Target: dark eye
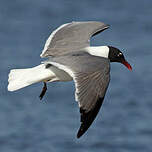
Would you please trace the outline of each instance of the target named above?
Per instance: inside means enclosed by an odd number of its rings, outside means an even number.
[[[121,57],[122,55],[122,53],[120,53],[116,56]]]

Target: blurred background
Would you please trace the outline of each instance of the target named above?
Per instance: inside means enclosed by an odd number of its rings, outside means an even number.
[[[0,85],[0,152],[77,152],[102,152],[148,152],[152,151],[152,102],[151,97],[152,83],[151,79],[152,75],[151,61],[152,57],[152,1],[148,0],[136,0],[132,1],[124,0],[119,0],[115,1],[109,0],[77,0],[73,1],[61,0],[0,0],[0,7]],[[44,46],[46,40],[52,31],[62,24],[73,21],[87,21],[92,20],[101,21],[111,25],[109,29],[93,38],[91,44],[94,45],[111,45],[117,47],[122,50],[128,61],[133,66],[133,71],[131,72],[121,65],[117,63],[111,64],[111,82],[108,89],[104,103],[96,119],[86,134],[79,139],[76,139],[76,134],[80,124],[80,118],[78,106],[74,98],[74,86],[73,82],[63,83],[53,83],[48,86],[48,91],[41,102],[38,97],[41,91],[43,84],[36,84],[14,92],[7,92],[7,82],[9,70],[15,68],[23,68],[32,67],[38,65],[42,60],[39,56]]]

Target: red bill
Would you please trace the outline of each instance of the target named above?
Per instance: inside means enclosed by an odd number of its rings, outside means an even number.
[[[132,71],[132,67],[131,66],[125,59],[123,62],[122,60],[122,64],[123,64],[131,71]]]

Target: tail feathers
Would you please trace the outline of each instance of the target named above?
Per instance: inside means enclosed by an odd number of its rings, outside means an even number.
[[[34,83],[40,82],[42,81],[46,81],[50,79],[54,76],[54,74],[50,69],[46,69],[44,64],[42,64],[40,65],[32,68],[22,69],[14,69],[10,71],[9,76],[8,82],[9,82],[8,86],[8,90],[10,91],[14,91],[30,85]]]

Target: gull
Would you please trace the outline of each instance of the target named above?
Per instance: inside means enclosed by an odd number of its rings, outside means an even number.
[[[109,25],[102,22],[94,21],[87,21],[83,22],[72,22],[62,25],[52,32],[46,42],[43,50],[40,57],[47,59],[39,65],[31,68],[21,69],[15,69],[11,70],[9,74],[8,85],[8,91],[14,91],[20,89],[35,83],[41,82],[45,83],[39,98],[42,99],[47,89],[46,85],[48,82],[63,81],[74,81],[75,85],[75,99],[78,103],[80,110],[80,118],[81,124],[77,134],[77,138],[80,138],[89,128],[96,117],[99,111],[102,104],[109,84],[110,78],[110,62],[118,62],[124,64],[129,70],[133,70],[131,66],[126,60],[122,52],[118,48],[111,46],[90,46],[90,38],[100,33],[109,28]]]

